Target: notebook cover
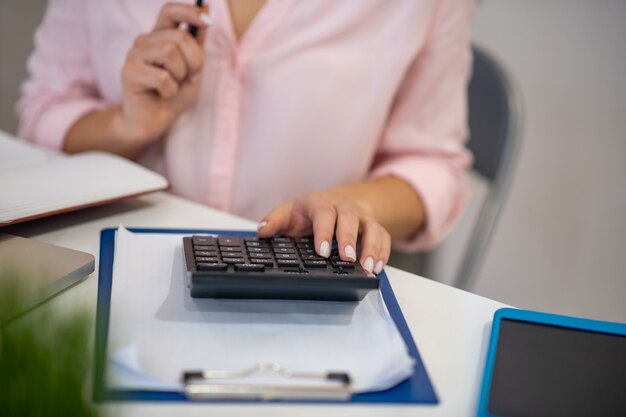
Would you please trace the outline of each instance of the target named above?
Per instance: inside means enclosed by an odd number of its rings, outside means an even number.
[[[130,390],[125,391],[108,389],[105,385],[104,373],[106,368],[106,358],[112,284],[112,276],[115,247],[115,228],[101,230],[101,235],[96,330],[94,388],[94,400],[98,402],[103,401],[189,401],[182,392],[165,392]],[[407,347],[410,355],[415,361],[413,374],[408,378],[394,387],[384,391],[354,394],[345,404],[358,403],[437,404],[438,400],[416,346],[411,336],[409,329],[387,278],[383,270],[380,289],[387,308]],[[225,234],[239,236],[255,236],[256,232],[242,231],[190,229],[160,229],[128,228],[130,232],[139,233],[214,234]],[[216,403],[251,402],[247,400],[203,400],[199,402]],[[311,401],[293,401],[282,400],[278,403],[305,403]],[[324,401],[314,401],[314,403],[324,403]]]

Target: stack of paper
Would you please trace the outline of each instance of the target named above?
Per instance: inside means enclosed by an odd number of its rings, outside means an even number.
[[[186,286],[182,250],[182,234],[134,234],[120,227],[116,238],[109,329],[109,353],[108,384],[109,388],[182,390],[181,373],[187,370],[243,370],[262,363],[276,363],[295,372],[346,372],[351,376],[355,392],[383,390],[395,385],[412,374],[414,363],[378,292],[373,290],[362,302],[290,301],[286,300],[227,300],[191,298]]]

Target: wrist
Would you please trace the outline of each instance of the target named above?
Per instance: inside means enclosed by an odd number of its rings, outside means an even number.
[[[151,130],[144,127],[138,127],[134,124],[130,122],[125,114],[122,106],[117,106],[111,110],[113,110],[110,126],[110,138],[120,146],[132,152],[138,152],[150,143],[157,139],[160,136],[155,134]]]
[[[345,197],[350,198],[363,214],[375,219],[390,233],[393,238],[403,239],[412,236],[424,227],[425,219],[425,209],[421,198],[409,183],[392,175],[379,178],[373,179],[338,187],[332,190]]]
[[[113,112],[110,125],[111,129],[110,135],[112,139],[119,143],[131,143],[142,139],[140,132],[129,123],[128,119],[125,117],[122,106],[116,106],[113,110]]]

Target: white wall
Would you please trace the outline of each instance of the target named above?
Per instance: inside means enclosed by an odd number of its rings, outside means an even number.
[[[33,37],[35,29],[42,19],[46,4],[46,0],[0,0],[0,129],[14,133],[17,126],[17,120],[14,110],[15,103],[19,96],[20,83],[26,76],[25,62],[33,47]]]
[[[477,12],[474,34],[475,42],[489,49],[505,63],[520,87],[526,106],[524,142],[510,196],[481,272],[476,291],[481,295],[520,307],[626,322],[626,1],[616,0],[589,1],[560,0],[540,1],[493,0],[482,2]]]

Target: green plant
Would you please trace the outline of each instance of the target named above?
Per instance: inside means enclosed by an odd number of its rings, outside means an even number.
[[[0,273],[0,417],[59,416],[68,417],[97,416],[97,409],[89,402],[87,390],[90,366],[90,315],[75,311],[71,314],[59,314],[45,304],[28,313],[16,318],[11,318],[16,311],[23,311],[23,307],[26,303],[26,294],[18,274]]]

